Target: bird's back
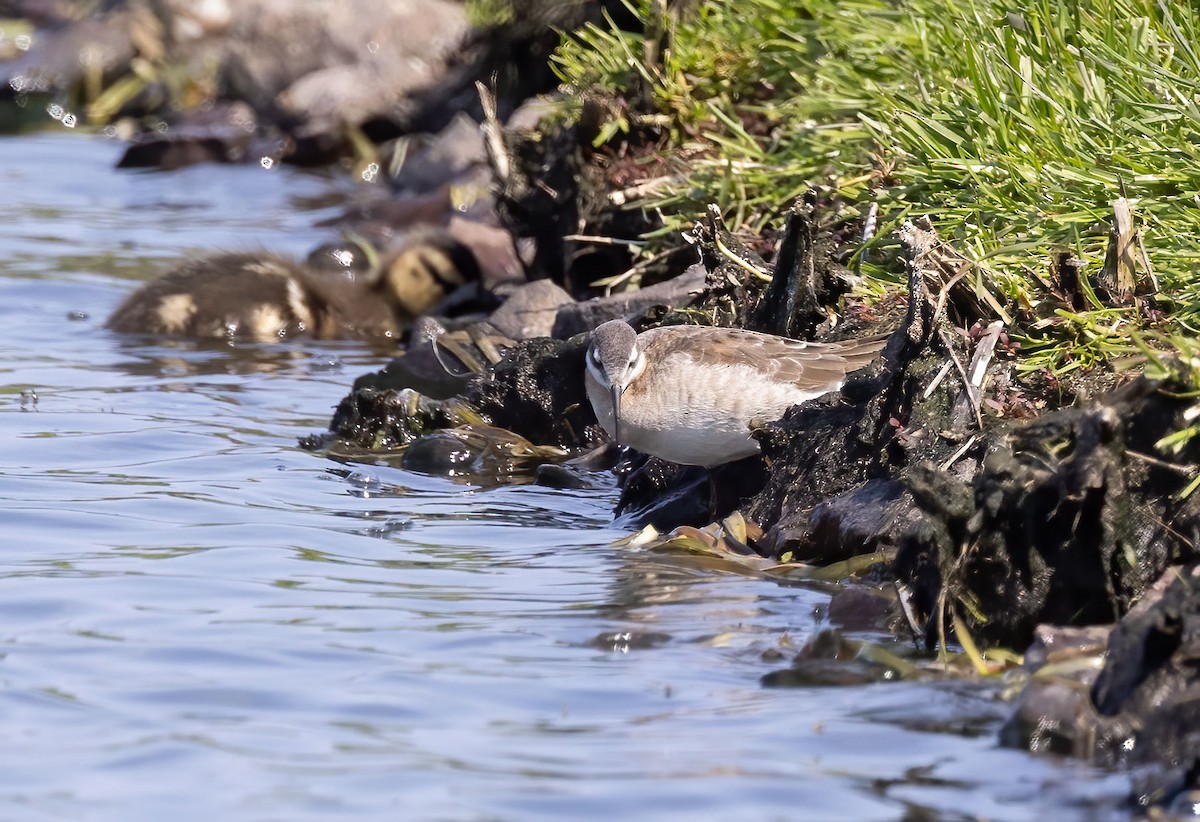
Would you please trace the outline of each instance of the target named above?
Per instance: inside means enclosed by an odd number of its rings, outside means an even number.
[[[653,329],[638,336],[638,347],[646,357],[646,370],[625,392],[622,407],[622,435],[632,447],[681,463],[713,465],[756,453],[757,445],[749,436],[751,422],[777,420],[790,407],[837,389],[848,373],[869,363],[887,343],[884,337],[825,344],[802,342],[735,329],[683,326]]]

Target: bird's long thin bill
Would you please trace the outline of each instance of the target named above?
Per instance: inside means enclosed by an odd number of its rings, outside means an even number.
[[[611,390],[612,394],[613,422],[613,436],[616,444],[620,445],[621,441],[620,432],[620,407],[621,389],[617,386],[612,386]]]

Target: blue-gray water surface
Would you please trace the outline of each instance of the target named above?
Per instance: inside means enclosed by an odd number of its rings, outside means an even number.
[[[678,559],[613,546],[612,492],[563,492],[526,485],[488,489],[373,464],[344,464],[297,448],[297,438],[322,430],[354,376],[382,365],[382,356],[356,345],[306,342],[241,347],[121,337],[103,329],[104,318],[136,282],[195,252],[264,248],[300,256],[328,235],[313,227],[348,183],[287,169],[203,166],[168,173],[115,171],[118,143],[66,133],[0,138],[0,739],[0,819],[856,819],[1093,819],[1127,790],[1125,779],[996,746],[995,731],[1004,712],[992,689],[969,684],[890,683],[820,688],[763,689],[759,678],[783,663],[763,660],[765,650],[796,648],[821,627],[825,592],[697,567]],[[625,632],[656,637],[639,648],[621,643]],[[950,717],[968,732],[945,732]]]

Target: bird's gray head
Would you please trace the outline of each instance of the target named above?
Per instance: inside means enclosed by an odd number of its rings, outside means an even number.
[[[614,439],[620,443],[620,403],[621,395],[635,378],[641,374],[645,367],[645,359],[637,344],[637,334],[629,324],[622,320],[612,320],[599,326],[594,330],[587,354],[587,369],[598,383],[611,392],[614,424]]]

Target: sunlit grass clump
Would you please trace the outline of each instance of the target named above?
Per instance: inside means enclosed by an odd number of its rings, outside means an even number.
[[[1200,325],[1200,242],[1200,30],[1193,5],[1179,0],[1036,0],[1032,3],[856,0],[711,0],[676,20],[648,0],[636,5],[652,32],[669,30],[659,57],[650,64],[642,37],[600,25],[565,43],[557,58],[564,81],[581,89],[600,87],[634,100],[629,119],[651,114],[670,131],[670,147],[700,157],[690,172],[653,203],[667,214],[666,235],[685,227],[705,201],[718,201],[735,226],[754,231],[779,222],[779,211],[810,184],[819,184],[860,212],[877,203],[880,229],[867,243],[885,248],[894,242],[890,229],[912,215],[929,214],[940,233],[991,271],[999,288],[1017,309],[1039,303],[1050,255],[1067,250],[1086,262],[1085,274],[1095,277],[1103,262],[1114,200],[1125,192],[1133,203],[1145,252],[1158,286],[1155,302],[1184,333]],[[1145,306],[1106,307],[1089,291],[1082,309],[1061,310],[1026,339],[1031,363],[1056,369],[1108,360],[1144,322]],[[895,254],[882,253],[862,269],[883,284],[896,278]],[[1149,272],[1140,270],[1139,293],[1150,288]],[[631,124],[618,121],[605,136],[617,135]]]

